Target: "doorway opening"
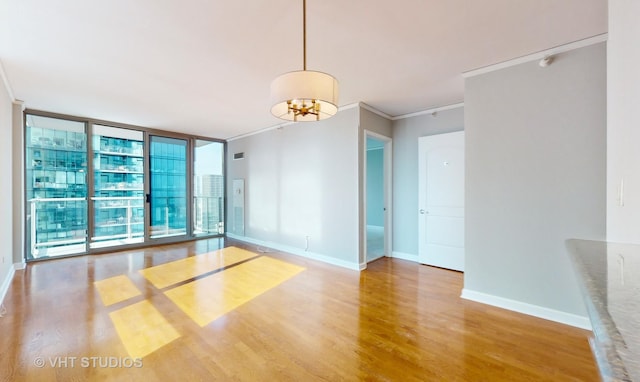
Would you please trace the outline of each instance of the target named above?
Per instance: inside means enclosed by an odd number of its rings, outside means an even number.
[[[390,211],[391,201],[391,139],[373,132],[365,131],[366,148],[364,164],[365,172],[364,192],[365,198],[365,259],[367,263],[385,256],[390,256],[390,240],[391,215]]]

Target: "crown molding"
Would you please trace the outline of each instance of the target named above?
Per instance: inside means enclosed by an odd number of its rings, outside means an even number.
[[[396,116],[390,119],[394,121],[418,116],[427,114],[431,114],[443,111],[464,107],[464,102],[434,108],[421,111],[402,115]]]
[[[459,108],[464,106],[464,103],[458,103],[429,109],[417,112],[396,116],[391,116],[363,102],[358,102],[338,107],[339,112],[359,107],[364,109],[389,120],[394,121],[426,114],[432,114],[438,112]],[[230,142],[236,140],[263,133],[271,130],[280,129],[293,124],[297,122],[286,122],[261,129],[229,138],[225,141]]]
[[[228,142],[234,141],[240,139],[247,138],[247,137],[263,133],[269,131],[277,129],[280,129],[286,126],[294,124],[294,122],[286,122],[284,123],[283,123],[268,127],[257,130],[247,133],[228,138],[225,140]]]
[[[369,105],[363,102],[360,102],[356,104],[356,105],[375,114],[387,119],[391,120],[394,118],[393,117]]]
[[[381,111],[363,102],[359,102],[359,106],[380,116],[389,120],[394,121],[413,117],[426,114],[432,114],[436,112],[444,111],[459,108],[464,106],[463,102],[433,108],[416,112],[409,113],[396,116],[392,116]]]
[[[352,103],[347,105],[341,106],[338,107],[338,112],[343,111],[358,107],[360,103],[356,102],[357,103]]]
[[[548,56],[556,55],[562,53],[599,43],[606,42],[608,38],[608,34],[606,33],[601,34],[566,44],[561,45],[548,49],[509,60],[468,71],[462,73],[463,78],[468,78],[517,65],[532,61],[540,60]]]

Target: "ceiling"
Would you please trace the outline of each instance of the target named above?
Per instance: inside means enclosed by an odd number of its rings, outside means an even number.
[[[27,108],[225,139],[277,125],[282,122],[270,114],[269,89],[271,80],[285,72],[302,69],[302,0],[258,0],[236,1],[208,0],[55,0],[0,0],[0,60],[15,98],[24,101]],[[607,0],[307,0],[307,69],[323,71],[334,75],[340,83],[340,107],[361,101],[392,117],[463,102],[464,83],[461,73],[607,32]]]

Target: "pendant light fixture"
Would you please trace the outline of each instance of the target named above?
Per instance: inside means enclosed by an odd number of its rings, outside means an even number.
[[[332,76],[322,72],[306,70],[306,0],[303,0],[303,70],[290,72],[281,75],[271,82],[271,98],[272,104],[271,113],[275,116],[282,119],[295,122],[310,121],[317,121],[331,117],[337,113],[338,93],[338,81]]]

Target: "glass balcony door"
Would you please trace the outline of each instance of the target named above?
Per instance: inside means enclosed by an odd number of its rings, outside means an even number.
[[[150,211],[150,238],[154,239],[167,237],[187,235],[188,210],[187,201],[187,140],[181,139],[157,136],[150,136],[149,148],[150,178],[150,186],[148,199]]]
[[[92,151],[93,167],[93,194],[91,198],[93,209],[93,231],[90,248],[99,248],[144,242],[145,229],[144,222],[144,137],[141,131],[98,125],[93,125]]]
[[[27,211],[26,218],[27,260],[73,255],[86,252],[87,234],[87,183],[86,124],[82,122],[27,114],[25,120],[26,129],[25,166]]]
[[[220,142],[196,139],[194,146],[193,187],[193,236],[219,235],[224,233],[224,193],[225,189],[224,178],[224,144]]]

